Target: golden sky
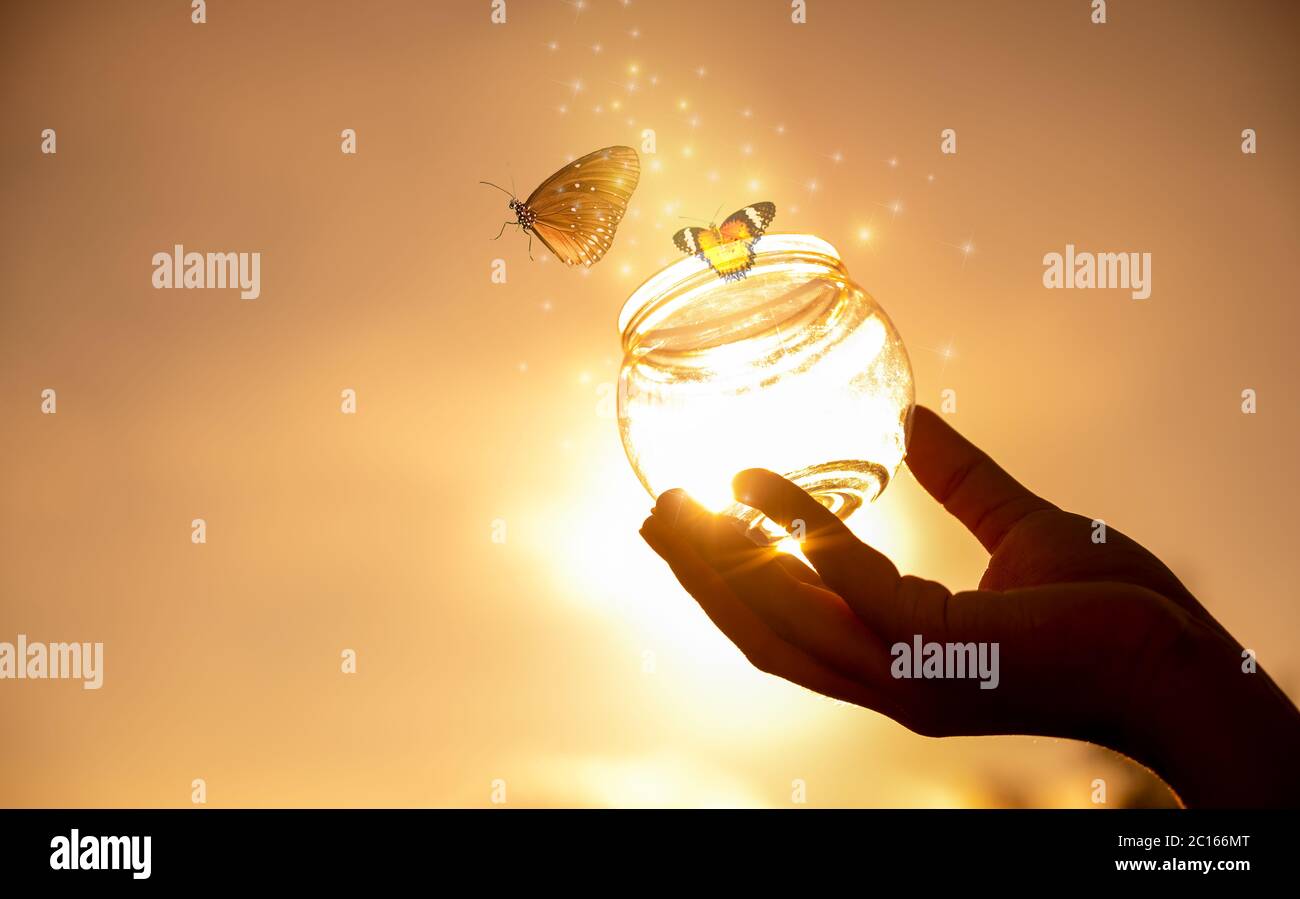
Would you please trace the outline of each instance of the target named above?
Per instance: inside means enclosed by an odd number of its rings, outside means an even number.
[[[508,23],[493,26],[488,3],[211,2],[200,26],[184,3],[7,3],[0,14],[4,107],[0,322],[0,637],[104,642],[104,688],[90,692],[69,681],[0,682],[0,805],[186,806],[200,777],[212,806],[490,805],[493,780],[505,780],[510,805],[790,805],[792,781],[805,781],[809,806],[1087,805],[1094,777],[1149,788],[1130,766],[1082,744],[1018,737],[930,741],[868,711],[839,705],[754,671],[715,629],[636,534],[652,501],[633,476],[603,402],[621,364],[617,312],[638,283],[679,256],[670,237],[684,222],[765,199],[778,206],[773,230],[814,233],[838,247],[853,278],[885,308],[910,352],[919,403],[956,390],[954,425],[1047,499],[1120,528],[1159,555],[1293,696],[1300,695],[1295,527],[1295,246],[1299,222],[1296,9],[1291,3],[1112,2],[1107,25],[1090,24],[1087,3],[857,3],[809,0],[807,25],[791,24],[788,2],[508,1]],[[487,179],[527,192],[570,158],[616,142],[638,146],[647,127],[657,138],[611,252],[588,273],[566,269],[513,231],[492,242],[509,210]],[[904,472],[852,525],[907,571],[965,588],[978,582],[984,551]],[[1152,253],[1152,292],[1044,289],[1042,257],[1065,247]],[[151,256],[178,244],[199,252],[261,252],[261,292],[153,289]],[[356,390],[358,414],[340,414],[341,390]],[[1258,414],[1240,413],[1244,388],[1258,391]],[[1259,153],[1241,153],[1242,129],[1257,130]],[[957,131],[958,153],[939,153],[944,128]],[[356,129],[357,154],[340,152],[342,129]],[[190,542],[192,519],[207,521],[207,544]],[[40,414],[45,388],[57,390],[57,414]],[[57,131],[57,154],[40,152],[45,128]],[[339,671],[345,648],[357,651],[357,673]],[[496,258],[507,262],[507,283],[490,281]]]

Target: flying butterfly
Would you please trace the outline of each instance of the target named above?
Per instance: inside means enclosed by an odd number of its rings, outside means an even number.
[[[496,239],[512,224],[530,235],[529,252],[531,260],[531,238],[535,235],[557,259],[571,266],[582,264],[590,267],[600,260],[611,246],[616,228],[626,212],[628,202],[639,181],[639,159],[635,150],[626,146],[611,146],[592,152],[568,164],[545,180],[526,200],[520,201],[513,193],[489,182],[481,182],[511,195],[508,207],[516,216],[516,220],[504,223]]]
[[[673,241],[681,251],[690,255],[697,255],[708,263],[721,278],[728,280],[742,279],[754,263],[754,245],[764,233],[776,214],[776,206],[770,202],[760,202],[745,207],[728,216],[720,226],[711,223],[708,228],[694,227],[684,228],[674,235]]]

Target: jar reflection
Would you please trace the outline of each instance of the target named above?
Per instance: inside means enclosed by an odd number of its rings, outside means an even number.
[[[790,478],[843,518],[881,493],[903,460],[913,396],[912,375],[904,347],[884,311],[850,278],[833,247],[812,236],[771,234],[760,241],[754,267],[742,281],[722,281],[697,259],[685,259],[657,274],[630,298],[621,319],[625,357],[620,375],[619,422],[624,446],[637,475],[653,497],[672,487],[682,487],[704,505],[759,525],[773,538],[785,533],[749,507],[733,502],[730,479],[744,468],[763,467]]]

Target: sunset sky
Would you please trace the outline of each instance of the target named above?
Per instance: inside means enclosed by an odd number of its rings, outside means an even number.
[[[1107,778],[1114,803],[1169,801],[1135,765],[1085,744],[1025,737],[927,740],[873,712],[836,703],[755,671],[712,625],[636,532],[652,503],[628,464],[606,401],[621,365],[618,312],[638,284],[680,255],[670,237],[683,223],[764,199],[778,206],[772,229],[821,236],[892,319],[910,355],[918,401],[937,408],[943,389],[956,391],[953,424],[1035,492],[1126,533],[1158,554],[1294,699],[1300,695],[1296,551],[1295,250],[1300,216],[1297,7],[1289,3],[1112,2],[1106,25],[1090,23],[1087,2],[808,2],[808,23],[792,25],[788,1],[509,0],[507,24],[492,25],[489,2],[212,2],[199,26],[185,2],[6,4],[0,12],[5,213],[0,243],[0,639],[103,641],[105,685],[0,681],[0,805],[17,806],[190,806],[192,780],[205,779],[209,806],[490,806],[494,781],[505,780],[510,806],[788,806],[797,779],[812,806],[1090,806],[1091,781]],[[610,253],[590,271],[568,270],[513,229],[492,241],[511,211],[484,179],[527,193],[569,159],[613,143],[641,147],[645,128],[656,141]],[[851,525],[900,567],[958,589],[976,585],[987,556],[904,470]],[[151,257],[178,244],[198,252],[261,252],[261,292],[153,289]],[[1043,257],[1066,248],[1151,253],[1152,291],[1045,289]],[[1257,391],[1258,414],[1241,414],[1242,390]],[[1240,152],[1244,128],[1258,132],[1258,154]],[[356,390],[357,414],[340,414],[342,390]],[[44,389],[57,390],[57,415],[40,413]],[[940,131],[952,128],[958,153],[940,153]],[[42,130],[57,131],[57,154],[41,153]],[[207,521],[207,543],[190,542],[194,518]],[[340,672],[342,650],[356,650],[357,673]],[[356,129],[357,154],[339,150],[345,128]]]

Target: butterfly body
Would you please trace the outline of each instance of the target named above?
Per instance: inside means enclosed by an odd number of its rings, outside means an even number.
[[[508,206],[517,218],[513,223],[531,236],[536,236],[556,258],[570,266],[581,264],[590,267],[600,260],[610,247],[618,224],[626,212],[628,201],[639,180],[639,157],[631,147],[613,146],[598,150],[570,163],[549,177],[524,201],[512,196]]]
[[[532,227],[536,220],[537,216],[524,202],[513,198],[507,206],[516,214],[517,218],[516,224],[521,227],[526,228]]]
[[[698,256],[709,264],[719,276],[727,280],[739,280],[745,276],[754,263],[754,246],[775,217],[775,205],[769,202],[760,202],[743,208],[727,217],[721,225],[713,224],[706,228],[692,227],[683,229],[674,236],[674,243],[685,253]]]

